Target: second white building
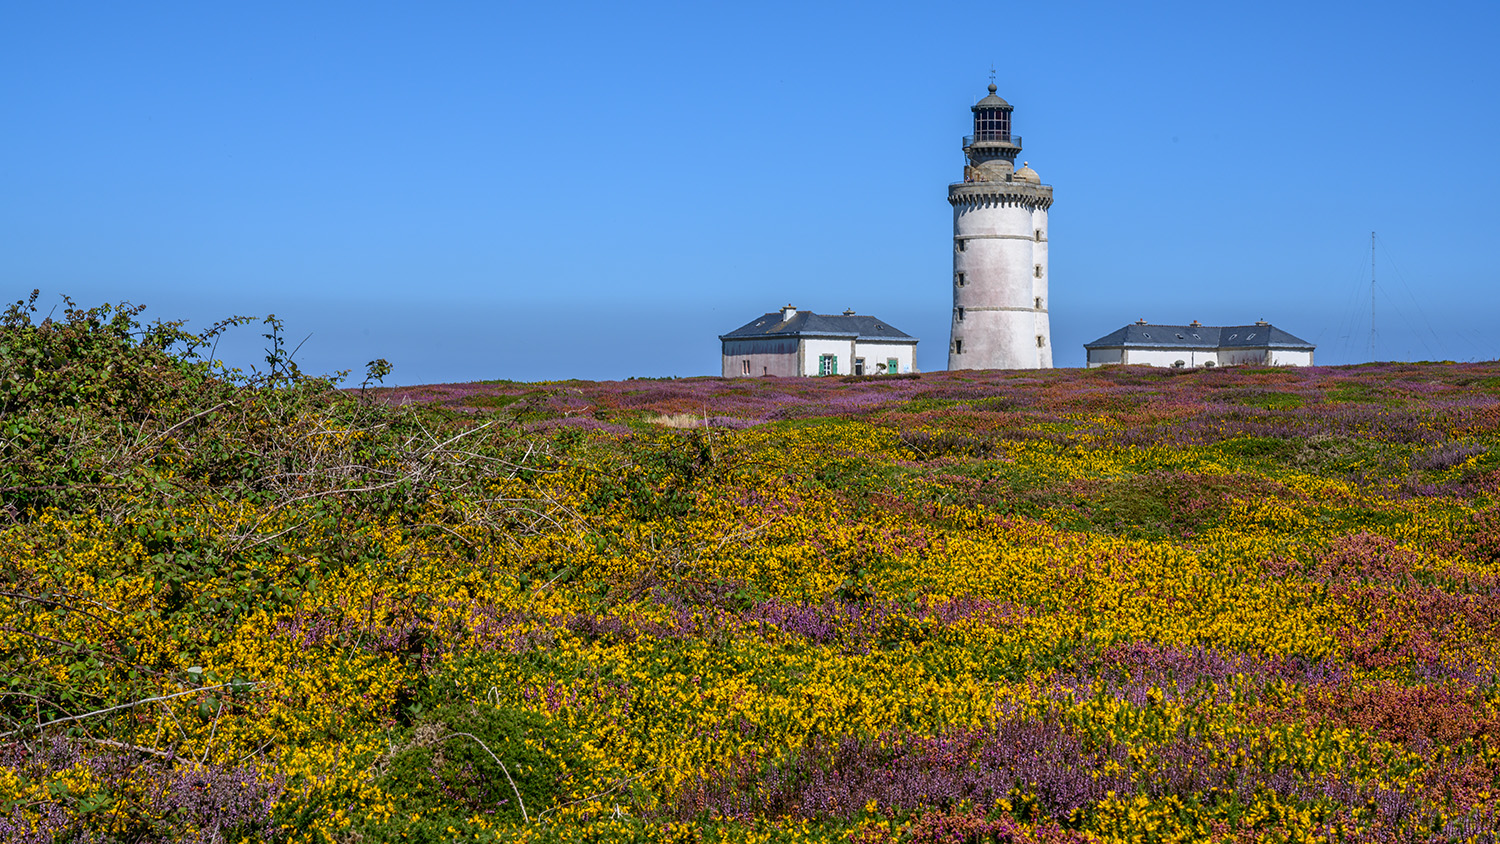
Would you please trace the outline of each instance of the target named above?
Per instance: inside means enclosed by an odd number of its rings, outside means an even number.
[[[1292,335],[1264,321],[1238,326],[1205,326],[1196,321],[1188,325],[1160,325],[1141,320],[1086,344],[1087,366],[1091,368],[1112,364],[1146,365],[1179,368],[1209,367],[1248,364],[1280,366],[1312,366],[1315,345]]]

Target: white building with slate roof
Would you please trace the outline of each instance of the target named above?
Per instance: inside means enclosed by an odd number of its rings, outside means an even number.
[[[915,348],[918,340],[875,317],[859,315],[847,310],[841,315],[819,315],[787,305],[777,312],[768,313],[720,337],[724,377],[900,374],[915,372]]]
[[[1312,366],[1315,345],[1292,335],[1263,321],[1241,326],[1205,326],[1196,321],[1188,325],[1156,325],[1140,320],[1085,345],[1088,368],[1114,364],[1125,364],[1185,368],[1223,366],[1243,364],[1289,366]]]

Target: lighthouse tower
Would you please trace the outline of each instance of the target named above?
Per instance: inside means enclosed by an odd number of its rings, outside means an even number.
[[[1012,106],[996,94],[996,85],[989,85],[989,94],[973,106],[973,134],[964,138],[964,181],[949,186],[949,201],[954,211],[953,311],[948,369],[1022,369],[1051,368],[1052,358],[1048,312],[1048,209],[1052,202],[1052,187],[1041,184],[1037,173],[1023,162],[1019,170],[1014,166],[1023,139],[1011,133]]]

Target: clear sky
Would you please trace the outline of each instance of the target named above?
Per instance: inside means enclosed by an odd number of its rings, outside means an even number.
[[[1227,324],[1263,318],[1317,344],[1320,363],[1369,359],[1370,231],[1378,232],[1377,356],[1383,359],[1496,359],[1500,196],[1500,6],[1492,2],[876,3],[59,3],[5,3],[0,20],[0,292],[10,301],[39,286],[49,303],[129,300],[202,328],[228,314],[283,316],[305,369],[325,373],[388,357],[396,383],[717,374],[719,335],[787,302],[825,314],[854,307],[918,336],[921,368],[944,367],[951,305],[951,212],[945,187],[962,176],[961,139],[993,66],[1030,163],[1056,191],[1050,221],[1051,318],[1058,366],[1082,365],[1082,344],[1133,320]],[[251,360],[259,332],[243,328],[228,354]]]

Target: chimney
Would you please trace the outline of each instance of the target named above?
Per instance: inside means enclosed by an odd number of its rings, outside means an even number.
[[[784,323],[796,316],[798,312],[794,305],[788,304],[781,309],[781,318]]]

